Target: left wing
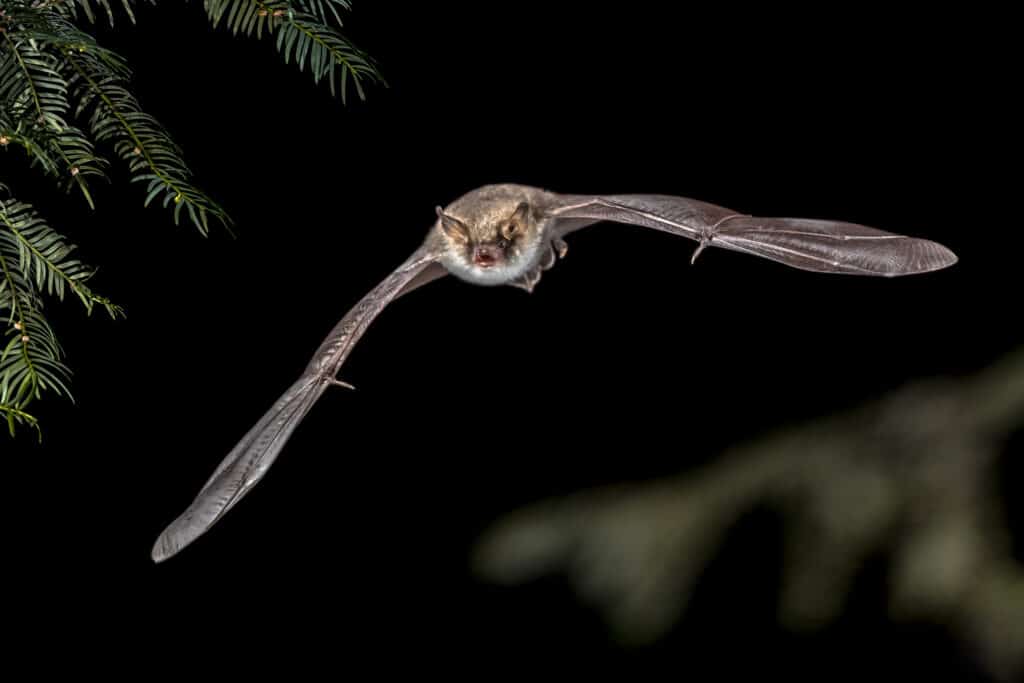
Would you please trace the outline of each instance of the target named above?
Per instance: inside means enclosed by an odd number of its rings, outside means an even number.
[[[838,273],[889,277],[927,272],[947,267],[958,261],[956,255],[946,247],[933,241],[890,233],[858,224],[834,221],[796,218],[760,218],[742,214],[720,206],[680,197],[661,195],[610,195],[606,196],[556,195],[557,199],[547,210],[547,215],[558,219],[557,236],[602,220],[639,225],[694,239],[700,242],[693,259],[707,246],[717,246],[760,256],[800,269],[826,273]]]
[[[353,347],[369,325],[391,300],[442,275],[445,271],[437,262],[435,254],[427,248],[421,248],[354,306],[335,327],[319,347],[301,377],[277,400],[273,406],[246,434],[221,463],[188,508],[164,530],[155,543],[151,555],[156,563],[171,557],[204,533],[241,499],[266,473],[295,429],[329,385],[342,384],[335,377]]]

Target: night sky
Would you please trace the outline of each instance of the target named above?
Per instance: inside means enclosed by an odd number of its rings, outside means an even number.
[[[139,23],[97,33],[134,65],[136,95],[180,143],[200,185],[233,215],[237,239],[216,228],[207,240],[142,202],[144,194],[119,167],[97,192],[98,210],[60,194],[13,154],[0,155],[5,180],[80,245],[83,259],[100,267],[93,287],[126,308],[126,320],[87,319],[73,301],[47,307],[73,367],[75,404],[53,399],[37,405],[45,439],[4,440],[6,548],[28,637],[69,633],[96,656],[128,647],[173,661],[179,649],[346,674],[366,665],[381,673],[489,675],[513,667],[698,677],[707,672],[807,678],[893,674],[975,677],[969,659],[937,626],[889,624],[885,615],[884,558],[865,570],[846,617],[825,631],[797,636],[776,626],[779,520],[757,513],[738,527],[676,631],[657,647],[624,653],[560,578],[511,590],[475,580],[466,561],[475,538],[497,517],[525,503],[598,485],[666,476],[710,461],[731,444],[863,404],[915,379],[977,371],[1020,344],[1013,253],[1022,240],[1010,179],[993,166],[1017,145],[998,131],[1005,91],[994,50],[964,40],[984,30],[961,17],[842,13],[788,15],[655,9],[551,9],[557,3],[401,3],[358,0],[344,30],[377,60],[388,84],[344,105],[280,58],[271,44],[212,30],[198,2],[139,9]],[[434,220],[434,209],[482,184],[513,181],[567,193],[677,193],[750,213],[840,219],[940,241],[962,260],[944,272],[894,280],[814,275],[734,252],[710,249],[691,267],[692,242],[636,227],[602,224],[571,236],[569,255],[529,294],[514,288],[476,288],[448,278],[401,299],[374,323],[340,373],[357,391],[330,390],[310,413],[266,479],[209,534],[163,566],[148,560],[154,537],[186,506],[223,456],[299,373],[335,320],[415,249]],[[97,617],[111,616],[121,627],[94,640]]]

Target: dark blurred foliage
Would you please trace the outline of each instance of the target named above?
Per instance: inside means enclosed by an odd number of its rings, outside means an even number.
[[[767,511],[776,513],[781,529],[768,528],[768,553],[782,545],[781,573],[768,583],[780,582],[779,619],[787,627],[806,632],[841,620],[867,567],[880,558],[887,588],[887,611],[895,620],[940,623],[957,635],[993,676],[1015,681],[1024,671],[1024,576],[1000,502],[998,463],[1024,413],[1024,354],[1018,353],[971,379],[923,381],[892,393],[875,404],[837,418],[822,419],[760,439],[686,475],[651,483],[614,487],[538,504],[508,516],[482,541],[476,561],[483,576],[510,584],[557,571],[566,573],[579,596],[602,609],[611,627],[624,643],[648,643],[664,636],[676,623],[727,538]]]

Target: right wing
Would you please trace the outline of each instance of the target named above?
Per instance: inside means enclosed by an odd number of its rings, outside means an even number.
[[[263,476],[274,461],[294,430],[328,386],[337,382],[335,376],[355,344],[375,317],[395,298],[442,275],[443,269],[429,249],[421,248],[354,306],[335,327],[320,346],[302,375],[275,403],[224,459],[187,509],[164,530],[155,543],[151,555],[154,562],[160,562],[174,555],[204,533],[241,499]]]
[[[888,277],[928,272],[950,266],[958,260],[955,254],[943,245],[928,240],[890,233],[874,228],[846,222],[798,218],[764,218],[745,215],[723,207],[686,198],[666,195],[560,195],[556,204],[547,208],[548,215],[558,218],[558,237],[600,220],[639,225],[694,239],[700,243],[694,257],[706,246],[717,246],[760,256],[800,269],[826,273],[837,273]]]

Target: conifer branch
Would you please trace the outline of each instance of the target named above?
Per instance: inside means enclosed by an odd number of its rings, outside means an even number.
[[[4,348],[0,353],[0,407],[12,432],[17,423],[39,428],[35,418],[26,412],[27,405],[47,391],[72,398],[68,385],[71,370],[62,362],[63,354],[55,334],[42,312],[41,294],[46,293],[62,299],[66,290],[71,288],[89,312],[99,303],[113,317],[123,314],[121,309],[107,299],[96,294],[85,284],[94,272],[69,254],[76,248],[45,223],[31,206],[12,198],[0,201],[0,311],[7,311]]]
[[[173,219],[177,225],[182,209],[187,208],[192,223],[205,235],[209,232],[209,216],[215,217],[226,227],[230,227],[230,219],[224,210],[205,194],[190,183],[191,172],[183,160],[180,149],[155,118],[142,111],[135,97],[99,61],[84,54],[71,54],[66,59],[78,78],[71,82],[80,101],[78,113],[93,109],[89,118],[91,132],[97,140],[113,142],[116,152],[134,174],[132,182],[148,181],[144,205],[148,206],[156,197],[163,195],[163,207],[174,203]]]
[[[23,149],[30,164],[68,190],[77,186],[91,208],[95,203],[88,182],[94,178],[107,178],[109,163],[96,149],[106,143],[128,167],[132,182],[146,183],[145,206],[159,200],[178,224],[183,211],[202,234],[208,234],[211,216],[231,230],[227,212],[194,185],[180,147],[155,118],[144,111],[128,87],[132,74],[123,58],[102,46],[75,23],[83,19],[94,24],[104,12],[112,26],[118,5],[134,24],[136,0],[4,0],[0,10],[0,151]],[[70,289],[90,313],[97,304],[115,318],[122,310],[86,285],[94,271],[72,256],[75,247],[43,220],[33,207],[10,197],[0,199],[0,313],[7,325],[0,328],[0,413],[12,431],[17,423],[39,429],[36,419],[25,410],[27,405],[47,391],[70,397],[67,384],[70,375],[57,339],[41,310],[44,296],[62,297]],[[343,103],[350,82],[362,99],[366,82],[385,82],[371,60],[339,32],[342,11],[351,9],[351,0],[204,0],[203,5],[214,27],[223,22],[235,34],[276,36],[276,46],[286,62],[294,62],[302,72],[308,68],[316,84],[327,79],[332,95],[339,89]]]
[[[307,57],[315,83],[327,80],[332,96],[338,88],[343,104],[346,100],[347,84],[351,81],[361,99],[365,99],[363,81],[386,84],[378,69],[371,59],[328,23],[328,13],[341,25],[338,8],[350,9],[350,3],[330,0],[206,0],[205,5],[212,24],[216,28],[223,19],[232,33],[262,38],[264,30],[269,35],[277,34],[276,47],[287,63],[294,60],[300,71],[304,70]]]

